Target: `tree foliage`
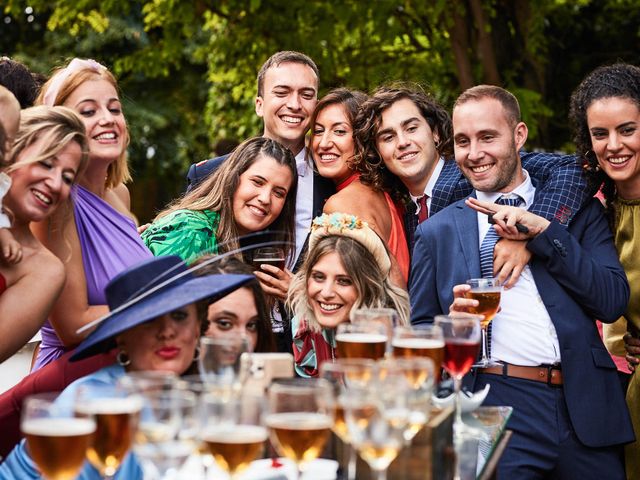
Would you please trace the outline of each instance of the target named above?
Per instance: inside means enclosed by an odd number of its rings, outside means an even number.
[[[381,83],[399,80],[422,83],[443,103],[449,106],[461,90],[478,83],[503,84],[519,97],[531,133],[530,146],[554,149],[569,144],[566,114],[569,94],[583,76],[596,65],[617,60],[638,63],[640,12],[638,1],[626,0],[518,0],[483,0],[435,1],[395,0],[326,2],[315,0],[57,0],[7,0],[4,14],[12,22],[2,24],[1,51],[24,61],[35,71],[45,73],[66,58],[74,56],[93,57],[112,67],[120,80],[132,135],[131,156],[137,183],[145,186],[137,207],[143,220],[181,189],[187,164],[209,156],[210,145],[219,138],[244,138],[261,133],[261,125],[254,112],[256,73],[262,63],[276,50],[302,50],[316,60],[321,72],[321,92],[344,85],[369,91]],[[29,23],[25,8],[32,7],[34,19]]]

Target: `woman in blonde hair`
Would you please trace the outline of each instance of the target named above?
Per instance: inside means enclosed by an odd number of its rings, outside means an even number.
[[[17,264],[0,263],[0,363],[15,353],[37,332],[62,289],[65,281],[64,267],[60,261],[34,237],[29,227],[30,223],[44,221],[67,202],[72,186],[86,165],[88,158],[88,147],[82,122],[73,112],[66,108],[33,107],[22,112],[20,126],[12,148],[7,157],[9,165],[6,172],[11,179],[11,186],[4,200],[4,205],[14,221],[9,229],[23,249],[23,259]]]
[[[317,376],[320,364],[335,357],[335,343],[333,334],[338,324],[350,321],[350,314],[353,309],[364,308],[392,308],[397,310],[400,324],[407,324],[409,317],[409,300],[407,292],[390,281],[391,261],[388,251],[383,241],[366,223],[354,216],[342,213],[323,214],[313,220],[309,242],[309,252],[302,267],[291,282],[287,303],[295,316],[292,322],[293,344],[296,372],[303,377]]]
[[[130,209],[129,193],[124,183],[130,180],[126,154],[129,135],[118,92],[116,80],[107,68],[95,61],[75,58],[63,68],[57,70],[42,88],[36,103],[48,105],[63,105],[75,111],[83,121],[89,145],[89,164],[78,180],[78,187],[73,191],[73,211],[60,211],[48,219],[35,225],[34,231],[38,237],[65,265],[67,280],[61,294],[41,332],[42,341],[34,370],[40,368],[79,343],[88,332],[77,334],[79,328],[108,313],[103,288],[109,280],[129,266],[152,255],[140,240]]]

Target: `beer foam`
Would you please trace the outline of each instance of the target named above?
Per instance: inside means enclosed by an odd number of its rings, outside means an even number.
[[[392,346],[400,348],[423,349],[429,349],[444,348],[444,340],[427,338],[396,338],[392,340]]]
[[[268,434],[266,428],[255,425],[218,425],[207,427],[202,434],[203,440],[210,442],[233,444],[242,444],[263,442],[267,440]]]
[[[99,415],[102,414],[127,414],[136,413],[140,411],[143,405],[142,398],[138,396],[129,396],[131,397],[119,398],[103,398],[89,399],[85,402],[76,406],[76,410],[83,413],[87,413]]]
[[[24,434],[33,435],[55,437],[61,437],[85,435],[93,433],[96,428],[95,421],[90,419],[69,417],[70,418],[46,418],[30,419],[24,422],[21,426],[21,430]]]
[[[336,335],[335,340],[340,342],[349,343],[382,343],[387,341],[387,336],[383,334],[373,333],[341,333]]]
[[[276,413],[268,415],[265,420],[266,425],[271,428],[279,428],[293,430],[318,430],[332,427],[333,423],[330,417],[325,414],[309,412],[295,412],[291,413]]]

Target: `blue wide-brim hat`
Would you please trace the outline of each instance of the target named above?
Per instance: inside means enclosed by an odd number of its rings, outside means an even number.
[[[215,274],[200,276],[194,276],[185,263],[177,256],[154,257],[132,267],[113,278],[106,287],[105,291],[110,314],[102,318],[98,326],[76,349],[70,360],[74,361],[111,350],[116,346],[114,337],[134,327],[189,304],[206,299],[213,302],[241,287],[255,278],[251,275],[227,274]]]

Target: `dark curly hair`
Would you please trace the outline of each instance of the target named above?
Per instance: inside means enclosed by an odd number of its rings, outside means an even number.
[[[414,103],[440,141],[437,147],[438,154],[446,158],[451,157],[453,153],[452,130],[451,118],[446,110],[430,95],[417,84],[396,83],[391,85],[379,87],[361,107],[354,126],[354,134],[356,141],[356,157],[353,163],[355,169],[361,172],[360,181],[375,188],[386,191],[398,201],[407,201],[408,197],[407,189],[398,178],[387,170],[376,148],[376,136],[380,126],[383,111],[401,99],[409,99]]]
[[[368,98],[366,94],[360,91],[341,87],[332,90],[319,100],[311,117],[310,126],[311,136],[314,136],[315,128],[318,115],[325,109],[332,105],[339,105],[343,106],[346,116],[353,129],[358,112],[362,105]],[[357,170],[353,160],[347,162],[349,167],[353,170]],[[312,154],[311,149],[307,149],[307,156],[311,158]]]
[[[613,222],[615,215],[613,204],[616,194],[615,183],[600,168],[595,154],[592,149],[592,143],[587,118],[587,110],[594,101],[604,98],[622,98],[630,100],[640,109],[640,67],[623,63],[617,63],[612,65],[598,67],[586,76],[571,95],[569,117],[573,131],[573,139],[591,185],[595,189],[602,187],[610,222]]]

